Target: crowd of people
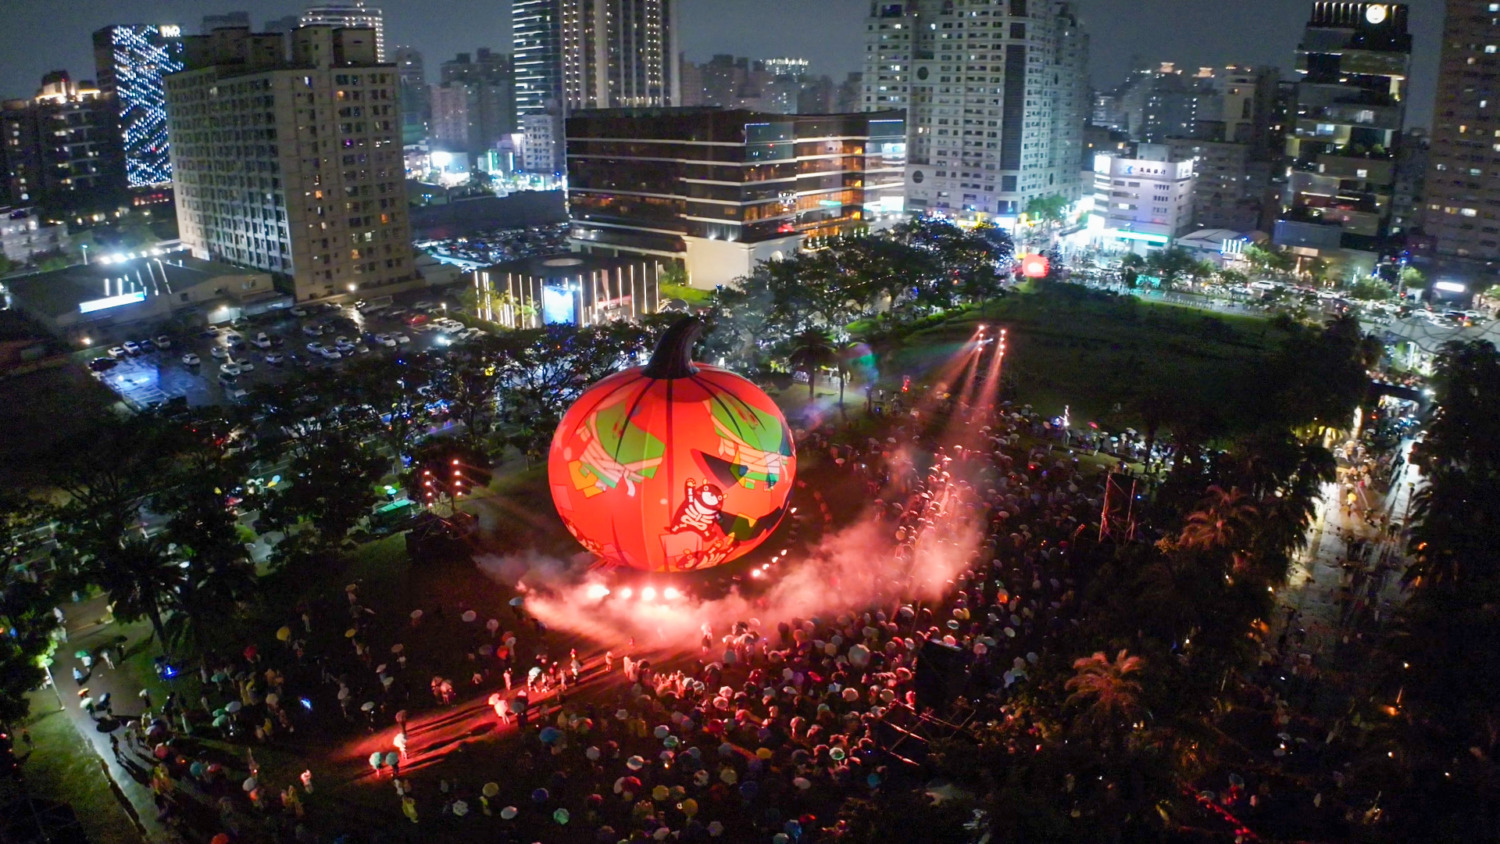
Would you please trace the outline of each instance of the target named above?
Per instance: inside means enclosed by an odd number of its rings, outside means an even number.
[[[208,654],[176,680],[178,692],[132,723],[117,751],[150,781],[163,818],[236,840],[345,841],[483,833],[501,841],[641,840],[838,841],[844,801],[915,783],[917,749],[934,705],[992,705],[1028,676],[1077,601],[1069,546],[1097,520],[1102,480],[1081,471],[1074,453],[1049,442],[1051,423],[1035,414],[944,395],[929,397],[919,409],[885,418],[882,438],[824,426],[804,435],[802,449],[829,454],[826,482],[859,484],[871,492],[867,517],[887,539],[895,588],[890,600],[855,611],[801,618],[703,618],[702,639],[654,653],[627,643],[568,642],[528,613],[520,597],[504,608],[367,606],[356,583],[342,595],[298,607],[274,636],[232,654]],[[311,756],[354,752],[327,746],[328,736],[342,736],[366,766],[354,787],[388,789],[406,828],[366,828],[325,808],[311,768],[263,775],[253,755],[261,746]],[[921,654],[929,642],[956,655],[965,680],[938,700],[918,691]],[[501,765],[486,774],[477,757],[490,732],[499,732]],[[953,568],[932,567],[929,558],[959,561]]]

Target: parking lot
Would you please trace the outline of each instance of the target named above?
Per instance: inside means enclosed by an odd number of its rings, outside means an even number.
[[[147,407],[179,399],[194,407],[225,403],[241,398],[236,391],[285,380],[293,373],[308,368],[340,368],[356,357],[443,348],[442,333],[406,325],[418,303],[430,308],[432,319],[441,318],[446,310],[457,314],[457,302],[430,289],[399,294],[390,307],[359,312],[352,302],[342,305],[308,305],[267,313],[232,325],[223,325],[187,336],[172,336],[170,348],[154,348],[133,353],[124,350],[114,366],[94,375],[134,407]],[[308,348],[309,343],[320,343],[333,348],[339,337],[345,338],[347,351],[334,360]],[[396,342],[403,336],[409,341],[392,347],[379,342],[374,335],[386,335]],[[109,356],[107,349],[94,349],[85,361]],[[241,371],[236,375],[225,374],[224,367],[232,361]],[[260,348],[255,344],[263,333],[270,348]],[[183,362],[186,354],[197,356],[197,364]],[[311,333],[315,325],[322,333],[316,336]]]

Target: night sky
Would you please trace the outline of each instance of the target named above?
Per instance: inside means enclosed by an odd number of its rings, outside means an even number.
[[[1076,0],[1092,42],[1092,78],[1098,88],[1117,83],[1136,58],[1150,62],[1169,60],[1186,67],[1237,62],[1274,65],[1287,69],[1312,0]],[[299,12],[300,0],[242,0],[223,4],[189,0],[0,0],[0,97],[31,96],[44,72],[61,67],[80,79],[94,76],[89,33],[114,23],[180,23],[186,32],[197,32],[203,14],[239,9],[248,10],[257,28],[268,18]],[[680,0],[684,50],[690,59],[701,60],[720,52],[759,57],[789,55],[809,58],[816,72],[839,76],[859,68],[866,0]],[[384,0],[387,44],[412,44],[424,53],[432,77],[439,62],[455,53],[486,45],[504,51],[509,44],[508,5],[504,0]],[[1411,0],[1416,57],[1408,123],[1421,126],[1430,123],[1443,0]]]

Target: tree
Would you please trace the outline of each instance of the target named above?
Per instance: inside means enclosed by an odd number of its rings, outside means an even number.
[[[1059,224],[1064,221],[1066,212],[1070,204],[1066,197],[1060,194],[1031,197],[1025,206],[1024,213],[1028,216],[1050,226]]]
[[[472,448],[484,449],[488,437],[493,433],[497,412],[497,400],[505,374],[499,343],[492,334],[452,350],[437,362],[430,378],[435,395],[446,402],[450,413],[462,423],[463,429],[460,439]]]
[[[1218,271],[1217,275],[1219,283],[1231,287],[1243,287],[1249,284],[1250,279],[1247,274],[1239,270],[1232,268],[1224,268]]]
[[[56,597],[47,585],[22,577],[18,571],[8,566],[0,574],[0,623],[7,632],[0,636],[0,724],[17,722],[26,718],[29,710],[28,692],[44,680],[43,661],[48,660],[55,646],[54,635],[58,622],[52,610],[56,603]]]
[[[157,639],[165,647],[169,641],[163,621],[185,579],[180,561],[169,553],[166,542],[161,537],[147,537],[133,534],[128,536],[116,547],[102,549],[90,559],[85,574],[109,595],[115,618],[127,622],[147,618]]]
[[[1095,652],[1092,656],[1076,659],[1073,664],[1074,675],[1066,681],[1065,687],[1070,693],[1066,701],[1067,706],[1080,707],[1079,722],[1108,736],[1138,711],[1141,691],[1140,683],[1130,676],[1145,667],[1141,657],[1129,655],[1126,650],[1120,650],[1113,662],[1102,652]]]
[[[808,375],[809,400],[815,398],[815,386],[819,371],[838,362],[838,355],[825,330],[810,329],[803,332],[793,339],[788,359],[794,371],[805,371]]]
[[[1160,278],[1164,287],[1172,287],[1182,277],[1197,278],[1205,277],[1212,273],[1212,267],[1195,258],[1185,249],[1176,245],[1162,249],[1153,251],[1146,258],[1146,268]]]
[[[238,520],[228,500],[249,474],[250,454],[236,442],[244,434],[229,421],[217,416],[202,416],[188,424],[188,444],[166,474],[162,488],[152,497],[151,510],[170,515],[163,536],[185,564],[164,627],[173,644],[214,645],[235,634],[231,620],[236,616],[239,603],[257,595],[255,570],[240,534]]]
[[[316,447],[294,449],[289,462],[286,482],[267,493],[262,513],[268,523],[285,532],[305,519],[317,532],[309,540],[314,548],[325,550],[336,548],[380,499],[375,486],[384,473],[386,462],[367,446],[357,432],[346,428],[329,432],[319,438]]]
[[[1365,278],[1354,283],[1348,290],[1348,295],[1354,299],[1368,301],[1384,301],[1392,298],[1393,292],[1388,284],[1379,279]]]
[[[1236,487],[1226,490],[1215,484],[1208,488],[1207,495],[1200,503],[1200,508],[1189,515],[1177,542],[1184,547],[1202,550],[1223,549],[1233,549],[1248,529],[1259,512],[1252,499]]]
[[[372,356],[355,362],[347,369],[348,379],[345,383],[349,402],[369,414],[368,426],[392,455],[395,474],[402,471],[416,441],[426,434],[431,415],[428,408],[432,401],[428,396],[435,369],[434,362],[425,354],[397,354],[388,356]]]

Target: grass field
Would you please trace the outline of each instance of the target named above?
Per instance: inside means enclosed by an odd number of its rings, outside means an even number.
[[[959,349],[981,321],[1008,330],[1005,374],[1017,400],[1053,416],[1069,405],[1075,424],[1097,419],[1114,426],[1141,424],[1132,400],[1154,390],[1176,403],[1191,403],[1212,409],[1230,429],[1252,422],[1265,395],[1261,376],[1268,361],[1292,336],[1267,319],[1209,314],[1193,309],[1150,303],[1070,286],[1050,285],[1012,294],[944,322],[906,335],[899,348],[890,350],[885,367],[888,375],[921,372]]]
[[[141,844],[142,838],[110,788],[98,757],[65,717],[55,709],[50,691],[39,692],[38,715],[29,725],[36,749],[24,760],[25,777],[33,794],[70,804],[90,842],[97,844]]]

